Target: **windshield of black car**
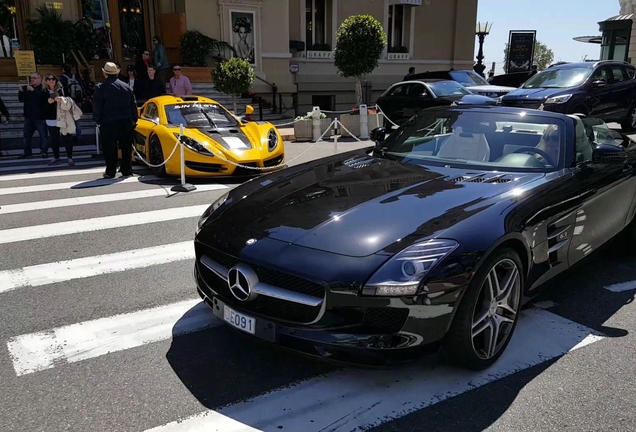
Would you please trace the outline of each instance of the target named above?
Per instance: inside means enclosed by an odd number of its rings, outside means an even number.
[[[186,127],[191,127],[195,128],[200,127],[227,128],[236,127],[239,123],[229,113],[217,104],[209,103],[184,103],[182,104],[176,104],[166,105],[165,108],[168,123],[175,125],[183,124]]]
[[[591,74],[593,70],[592,68],[582,67],[576,67],[574,68],[552,69],[547,69],[533,76],[523,84],[522,88],[530,89],[537,88],[567,88],[577,86],[583,83]]]
[[[458,110],[426,110],[413,117],[385,139],[380,152],[388,158],[400,160],[405,163],[425,164],[505,171],[519,171],[548,172],[562,167],[565,151],[565,123],[561,120],[543,116],[528,115],[524,112],[517,114]]]
[[[487,81],[479,75],[475,73],[471,73],[470,71],[452,71],[449,73],[453,79],[454,80],[465,86],[484,85],[490,85]]]
[[[452,96],[457,96],[462,95],[473,94],[471,92],[460,84],[454,81],[438,81],[436,82],[429,82],[428,84],[437,97]]]

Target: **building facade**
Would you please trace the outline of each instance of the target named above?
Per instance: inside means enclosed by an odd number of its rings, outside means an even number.
[[[351,109],[355,103],[353,80],[340,77],[332,61],[338,26],[348,17],[355,14],[370,14],[382,23],[388,37],[388,44],[376,70],[365,79],[366,99],[371,103],[390,85],[403,77],[413,65],[417,72],[448,69],[471,69],[474,63],[475,25],[477,17],[477,0],[60,0],[53,2],[42,0],[26,0],[18,2],[15,27],[21,47],[30,48],[26,35],[26,17],[32,16],[37,7],[43,5],[60,12],[63,18],[76,22],[84,17],[91,17],[99,45],[99,52],[90,61],[97,69],[106,61],[117,61],[123,66],[132,62],[143,49],[152,49],[152,36],[159,35],[168,51],[171,62],[181,62],[179,40],[186,31],[194,30],[217,40],[230,43],[241,57],[249,58],[259,79],[255,80],[253,93],[271,95],[274,85],[280,95],[296,94],[301,113],[316,105],[329,110]],[[0,67],[0,77],[6,81],[11,75],[11,61],[7,58]],[[214,67],[214,60],[209,58],[207,71],[194,77],[193,81],[211,81],[209,69]]]

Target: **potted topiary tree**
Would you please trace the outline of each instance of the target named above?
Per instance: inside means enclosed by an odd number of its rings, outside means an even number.
[[[189,30],[180,39],[182,63],[183,61],[182,72],[187,77],[193,82],[209,82],[212,68],[208,64],[208,58],[216,58],[218,63],[225,57],[224,53],[227,51],[234,53],[234,49],[229,43],[212,38],[194,30]]]
[[[380,22],[370,15],[354,15],[344,20],[338,29],[334,56],[334,63],[341,75],[347,78],[352,76],[355,80],[356,109],[362,104],[362,76],[372,73],[377,67],[387,41],[387,36]],[[344,126],[357,136],[360,132],[359,111],[354,114],[341,115],[340,120]],[[369,128],[373,124],[382,124],[380,114],[368,112],[369,118]],[[370,118],[375,115],[378,118]]]
[[[231,94],[233,98],[233,106],[234,114],[237,115],[236,97],[245,93],[249,90],[253,83],[255,77],[255,73],[248,60],[235,57],[228,60],[221,61],[212,72],[212,79],[217,90],[227,94]]]

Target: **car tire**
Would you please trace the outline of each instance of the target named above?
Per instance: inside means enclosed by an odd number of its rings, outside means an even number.
[[[153,165],[158,165],[164,163],[164,157],[162,147],[159,139],[155,134],[150,138],[149,147],[149,163]],[[163,177],[167,175],[166,171],[165,164],[159,167],[150,167],[153,172],[157,175]]]
[[[513,249],[503,248],[494,252],[481,266],[472,279],[461,300],[452,323],[444,341],[444,357],[450,363],[473,370],[483,370],[495,363],[504,352],[511,339],[517,324],[523,295],[523,267],[518,254]],[[498,330],[495,336],[495,343],[489,343],[495,330],[496,325]],[[509,279],[509,285],[501,289],[502,283]],[[494,301],[490,298],[493,291],[495,292]]]
[[[636,104],[632,104],[629,109],[627,118],[620,122],[621,128],[623,132],[630,133],[636,131]]]

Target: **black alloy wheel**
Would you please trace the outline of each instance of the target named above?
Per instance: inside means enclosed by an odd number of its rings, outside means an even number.
[[[509,343],[516,327],[518,320],[523,290],[522,264],[517,253],[511,249],[503,248],[494,252],[483,264],[475,275],[462,299],[445,341],[445,353],[449,362],[474,370],[485,370],[500,358]]]
[[[154,135],[150,138],[149,149],[149,163],[153,165],[161,165],[164,161],[164,157],[161,144],[159,138]],[[161,176],[166,176],[165,164],[160,167],[151,167],[152,171]]]

